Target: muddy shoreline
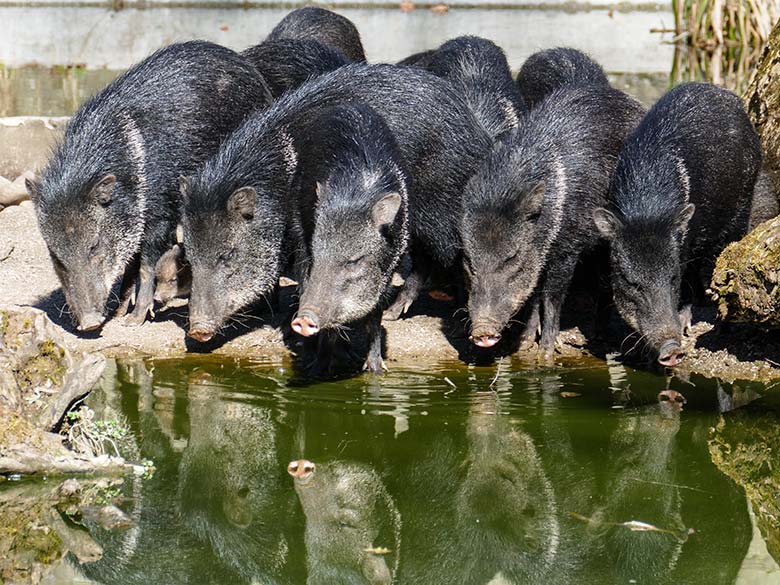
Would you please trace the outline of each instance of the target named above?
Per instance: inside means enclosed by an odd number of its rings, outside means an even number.
[[[99,334],[88,337],[76,336],[64,307],[64,298],[38,229],[32,204],[28,201],[18,206],[9,207],[0,212],[0,307],[18,305],[40,308],[63,330],[66,342],[78,351],[100,352],[108,357],[173,357],[193,353],[206,353],[255,359],[283,359],[294,355],[298,341],[287,325],[290,317],[284,312],[272,314],[268,312],[247,316],[227,329],[224,335],[208,344],[199,344],[185,337],[186,307],[170,309],[140,327],[126,327],[118,320],[110,320]],[[714,308],[701,308],[694,311],[694,323],[690,336],[684,340],[684,349],[689,353],[683,367],[676,370],[679,375],[694,373],[730,381],[741,379],[767,382],[780,377],[780,335],[745,325],[723,326],[717,323]],[[446,303],[423,303],[420,313],[395,322],[383,322],[386,338],[386,361],[391,368],[394,362],[435,363],[445,361],[460,360],[489,364],[494,357],[477,351],[466,341],[460,318],[448,318],[454,308]],[[595,342],[586,338],[577,327],[563,329],[559,357],[567,361],[572,358],[591,356],[602,359],[609,353],[620,353],[620,337],[609,335],[605,341]],[[514,354],[513,368],[537,367],[532,355]],[[284,289],[281,306],[290,301],[293,289]],[[625,342],[624,350],[630,347],[631,339]]]

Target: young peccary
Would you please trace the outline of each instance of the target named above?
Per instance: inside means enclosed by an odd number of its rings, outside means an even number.
[[[381,353],[381,312],[389,297],[393,274],[405,252],[408,238],[407,215],[407,181],[400,152],[392,133],[379,115],[366,105],[354,103],[325,109],[308,124],[308,132],[298,141],[299,175],[293,190],[290,231],[300,250],[296,266],[301,273],[298,280],[303,283],[298,312],[292,323],[293,330],[307,338],[323,330],[345,327],[356,322],[364,321],[369,337],[370,346],[365,368],[377,374],[384,366]]]
[[[340,52],[353,62],[365,62],[366,58],[358,30],[348,18],[326,9],[313,6],[308,6],[291,11],[277,24],[268,36],[267,40],[293,39],[317,41]]]
[[[620,155],[606,208],[596,210],[594,218],[599,231],[610,243],[613,293],[618,310],[627,323],[641,334],[649,348],[658,354],[658,362],[665,366],[677,366],[684,356],[681,347],[682,324],[678,313],[682,278],[687,269],[693,288],[701,289],[703,281],[708,282],[716,258],[728,243],[742,237],[747,230],[754,186],[761,166],[761,151],[759,139],[738,97],[730,92],[708,84],[688,83],[674,88],[656,103],[630,137]]]
[[[268,84],[274,98],[280,97],[283,93],[296,88],[309,79],[334,70],[352,62],[339,51],[314,40],[288,39],[268,40],[240,53],[256,67]]]
[[[311,122],[322,108],[359,100],[375,110],[384,120],[397,141],[405,167],[413,181],[409,187],[409,230],[416,258],[424,257],[445,268],[454,269],[460,256],[459,222],[463,188],[490,147],[490,138],[486,135],[463,100],[447,82],[419,69],[384,65],[352,64],[312,80],[279,99],[269,111],[251,116],[223,144],[218,152],[190,181],[182,181],[184,197],[183,214],[184,242],[193,270],[193,287],[190,302],[190,336],[204,342],[216,334],[233,314],[273,291],[281,268],[291,180],[306,161],[298,155],[296,141],[310,132]],[[355,183],[364,179],[356,175]]]
[[[162,253],[171,246],[177,218],[177,177],[191,172],[216,150],[222,138],[253,110],[271,104],[269,89],[254,68],[233,51],[208,42],[196,41],[167,46],[139,63],[85,103],[72,119],[37,184],[28,180],[27,186],[36,207],[39,223],[76,326],[81,331],[95,330],[103,324],[112,287],[123,273],[127,302],[138,279],[139,288],[129,324],[142,324],[153,304],[155,266]],[[138,274],[133,267],[136,258],[141,257]],[[123,315],[128,308],[125,302],[117,314]]]
[[[513,80],[506,57],[502,49],[489,40],[474,36],[463,36],[448,41],[432,52],[421,55],[415,65],[424,68],[438,76],[449,80],[453,85],[465,98],[477,118],[490,136],[497,138],[518,126],[520,117],[526,110],[523,101]]]
[[[155,286],[154,301],[163,305],[160,310],[164,310],[173,299],[186,297],[190,295],[192,275],[190,267],[185,257],[183,246],[177,243],[160,257],[155,267]]]
[[[641,105],[623,93],[608,86],[579,85],[556,90],[524,119],[523,128],[497,144],[468,185],[464,199],[463,235],[466,273],[470,286],[469,310],[472,342],[481,348],[494,346],[511,317],[531,299],[530,312],[523,343],[533,342],[542,317],[540,349],[546,360],[551,357],[559,330],[561,308],[579,256],[598,242],[598,233],[589,221],[593,210],[603,205],[616,160],[625,138],[637,124],[643,112]]]
[[[538,52],[532,55],[525,61],[518,74],[516,82],[525,104],[528,109],[532,109],[538,105],[551,93],[555,90],[566,85],[584,84],[609,85],[608,79],[601,66],[586,54],[576,49],[563,47],[550,49]]]

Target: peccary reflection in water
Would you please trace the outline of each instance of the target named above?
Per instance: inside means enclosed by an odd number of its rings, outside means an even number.
[[[508,582],[513,583],[541,583],[552,576],[551,570],[557,560],[560,537],[560,531],[556,498],[531,437],[519,427],[518,421],[497,412],[482,412],[479,404],[469,418],[467,430],[468,446],[468,468],[456,496],[458,547],[463,552],[462,583]]]
[[[284,472],[277,463],[276,433],[270,409],[234,401],[208,399],[213,385],[196,383],[189,387],[190,440],[180,463],[179,490],[179,506],[186,527],[201,542],[209,545],[222,565],[249,581],[265,583],[279,576],[287,562],[289,545],[287,528],[294,515],[294,499],[289,492]]]
[[[337,583],[347,585],[353,584],[388,585],[394,582],[399,559],[401,542],[401,518],[394,502],[377,473],[367,465],[337,461],[317,465],[305,459],[289,463],[288,471],[291,475],[306,518],[305,538],[308,561],[308,585]]]
[[[680,428],[680,415],[685,401],[677,391],[667,390],[659,394],[658,402],[621,412],[617,428],[613,433],[609,444],[608,482],[597,491],[597,504],[588,529],[590,551],[589,562],[594,568],[598,566],[603,577],[606,569],[614,573],[604,581],[625,582],[640,575],[652,575],[655,583],[673,582],[673,572],[688,534],[682,516],[682,503],[680,490],[675,481],[675,439]],[[639,521],[655,526],[660,530],[633,531],[620,523]]]

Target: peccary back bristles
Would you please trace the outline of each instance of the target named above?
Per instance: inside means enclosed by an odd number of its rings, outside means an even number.
[[[502,49],[489,40],[474,36],[462,36],[444,43],[437,50],[416,56],[410,64],[424,68],[436,75],[450,81],[458,92],[464,97],[477,118],[488,133],[495,139],[519,125],[521,116],[525,113],[526,109],[512,76],[506,57]]]
[[[517,85],[527,108],[531,109],[537,106],[553,91],[566,85],[588,84],[609,85],[608,79],[601,66],[586,54],[576,49],[564,47],[540,51],[530,56],[521,67],[517,77]]]
[[[317,41],[340,52],[353,62],[365,62],[366,58],[359,32],[353,23],[347,18],[334,12],[318,7],[310,6],[295,10],[286,15],[274,28],[266,40],[295,39]]]
[[[296,88],[308,80],[353,62],[337,50],[314,40],[290,39],[280,39],[276,40],[268,40],[240,53],[256,67],[268,84],[274,98],[280,97],[283,93]]]

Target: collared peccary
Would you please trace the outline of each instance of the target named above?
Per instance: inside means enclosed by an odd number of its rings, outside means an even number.
[[[528,109],[532,109],[541,103],[546,96],[562,86],[582,83],[586,84],[609,85],[608,79],[601,66],[590,57],[577,49],[563,47],[540,51],[532,55],[525,61],[518,74],[516,82],[523,99]]]
[[[87,331],[99,328],[105,320],[111,290],[117,279],[126,271],[124,284],[139,282],[138,296],[129,324],[142,324],[153,304],[155,263],[172,244],[177,217],[177,177],[190,172],[215,151],[222,138],[250,112],[269,105],[272,99],[265,83],[255,69],[233,51],[208,42],[194,41],[166,46],[126,72],[84,104],[69,123],[63,138],[57,145],[39,183],[28,181],[27,186],[36,207],[39,223],[78,330]],[[140,255],[140,269],[137,275],[128,268]]]
[[[268,40],[240,53],[251,62],[260,72],[267,83],[274,98],[278,98],[285,92],[296,88],[309,79],[336,69],[351,62],[348,58],[339,51],[314,40],[294,39]]]
[[[393,499],[376,471],[370,467],[362,464],[337,461],[316,465],[310,461],[303,459],[289,462],[288,472],[294,481],[294,486],[306,519],[305,539],[309,573],[306,581],[307,585],[339,583],[366,583],[370,585],[390,585],[394,582],[399,563],[401,542],[401,516]]]
[[[298,241],[297,277],[302,284],[298,312],[292,323],[293,330],[307,338],[324,330],[344,327],[363,320],[369,334],[370,345],[366,368],[378,374],[383,368],[381,349],[381,322],[382,310],[390,296],[393,275],[406,249],[408,238],[407,213],[407,179],[400,151],[393,135],[381,117],[366,104],[353,103],[323,109],[308,125],[308,130],[296,141],[300,163],[291,201],[291,232]]]
[[[510,68],[503,50],[491,41],[475,36],[463,36],[448,41],[432,52],[420,55],[414,66],[422,67],[438,76],[449,80],[464,97],[474,113],[487,132],[495,139],[519,125],[521,116],[527,110],[512,78]]]
[[[681,296],[681,282],[687,270],[691,287],[702,289],[702,282],[709,282],[714,261],[727,244],[745,234],[748,225],[754,188],[761,164],[761,151],[759,139],[738,97],[729,91],[708,84],[688,83],[674,88],[657,102],[630,137],[620,155],[606,208],[597,210],[593,215],[598,229],[610,244],[613,292],[617,308],[624,320],[641,334],[648,347],[658,354],[658,362],[665,366],[676,366],[684,356],[681,347],[682,327],[678,312]]]
[[[160,257],[155,267],[155,285],[154,300],[162,305],[164,310],[168,305],[173,299],[186,297],[190,294],[192,277],[189,264],[185,257],[185,253],[182,245],[178,243]]]
[[[406,170],[413,181],[409,187],[409,229],[417,270],[423,258],[452,271],[459,262],[460,239],[459,230],[463,188],[492,144],[466,104],[449,83],[420,69],[387,65],[352,64],[312,80],[279,99],[270,110],[252,116],[224,142],[217,154],[190,180],[182,180],[184,244],[193,269],[193,284],[190,302],[190,336],[203,342],[213,337],[234,313],[274,291],[284,259],[283,241],[287,229],[290,185],[300,165],[306,163],[297,153],[296,140],[310,132],[310,122],[321,109],[348,101],[363,101],[382,117],[397,141]],[[417,292],[412,288],[405,288],[406,298],[413,298]]]
[[[616,160],[625,139],[641,118],[643,109],[635,100],[608,86],[580,85],[557,89],[524,119],[523,127],[498,143],[469,182],[464,199],[463,233],[466,274],[470,285],[469,306],[472,342],[481,347],[493,347],[512,317],[530,300],[530,314],[524,335],[524,343],[534,341],[541,320],[540,349],[546,360],[551,357],[559,330],[561,308],[580,254],[596,246],[599,237],[590,220],[593,210],[603,205]]]
[[[341,15],[323,8],[312,6],[308,6],[291,11],[277,24],[268,36],[266,40],[295,39],[317,41],[340,52],[353,62],[365,62],[366,59],[359,32],[352,21]]]

